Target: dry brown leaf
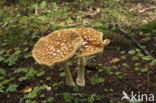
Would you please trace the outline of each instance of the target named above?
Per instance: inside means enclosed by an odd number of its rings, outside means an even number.
[[[110,42],[110,39],[105,39],[103,42],[103,43],[106,47]]]
[[[24,89],[24,93],[28,93],[32,91],[32,87],[28,86],[27,85]]]
[[[109,62],[111,63],[115,63],[120,61],[120,59],[118,58],[114,58]]]

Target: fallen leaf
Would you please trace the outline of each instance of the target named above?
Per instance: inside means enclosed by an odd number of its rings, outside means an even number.
[[[120,59],[118,58],[114,58],[109,62],[111,63],[115,63],[120,61]]]
[[[24,93],[28,93],[32,91],[32,87],[28,86],[26,86],[24,90]]]
[[[103,43],[106,47],[110,42],[110,39],[105,39],[103,42]]]

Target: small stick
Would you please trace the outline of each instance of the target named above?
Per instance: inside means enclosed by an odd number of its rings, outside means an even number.
[[[36,4],[35,13],[36,14],[38,14],[37,8],[38,10],[38,4]]]
[[[37,0],[35,10],[35,14],[38,14],[38,0]]]
[[[139,11],[139,13],[141,13],[151,10],[156,9],[156,6],[152,6],[154,7],[144,9]]]

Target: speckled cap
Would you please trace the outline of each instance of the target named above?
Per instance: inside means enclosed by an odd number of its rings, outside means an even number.
[[[103,38],[102,40],[103,36],[103,33],[90,28],[71,28],[71,29],[76,31],[82,36],[83,40],[83,44],[81,46],[77,51],[73,58],[78,58],[80,57],[92,55],[103,51],[104,47],[103,42]]]
[[[81,36],[77,31],[70,29],[61,29],[63,30],[59,30],[55,31],[44,37],[40,38],[34,46],[33,50],[32,51],[32,55],[33,57],[39,64],[48,66],[52,66],[61,62],[63,62],[71,58],[75,53],[78,48],[82,45],[83,41],[83,40]]]

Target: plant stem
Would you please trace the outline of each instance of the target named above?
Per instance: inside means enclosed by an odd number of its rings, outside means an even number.
[[[35,14],[38,14],[38,0],[37,0],[35,10]]]
[[[78,75],[76,81],[79,86],[85,86],[85,80],[84,76],[86,63],[85,57],[81,57],[80,59],[79,57],[78,63],[79,67],[78,71]]]
[[[73,79],[71,73],[69,69],[69,65],[68,67],[67,62],[65,62],[64,64],[63,62],[63,66],[66,76],[66,84],[70,86],[75,86],[75,82],[74,84]]]

